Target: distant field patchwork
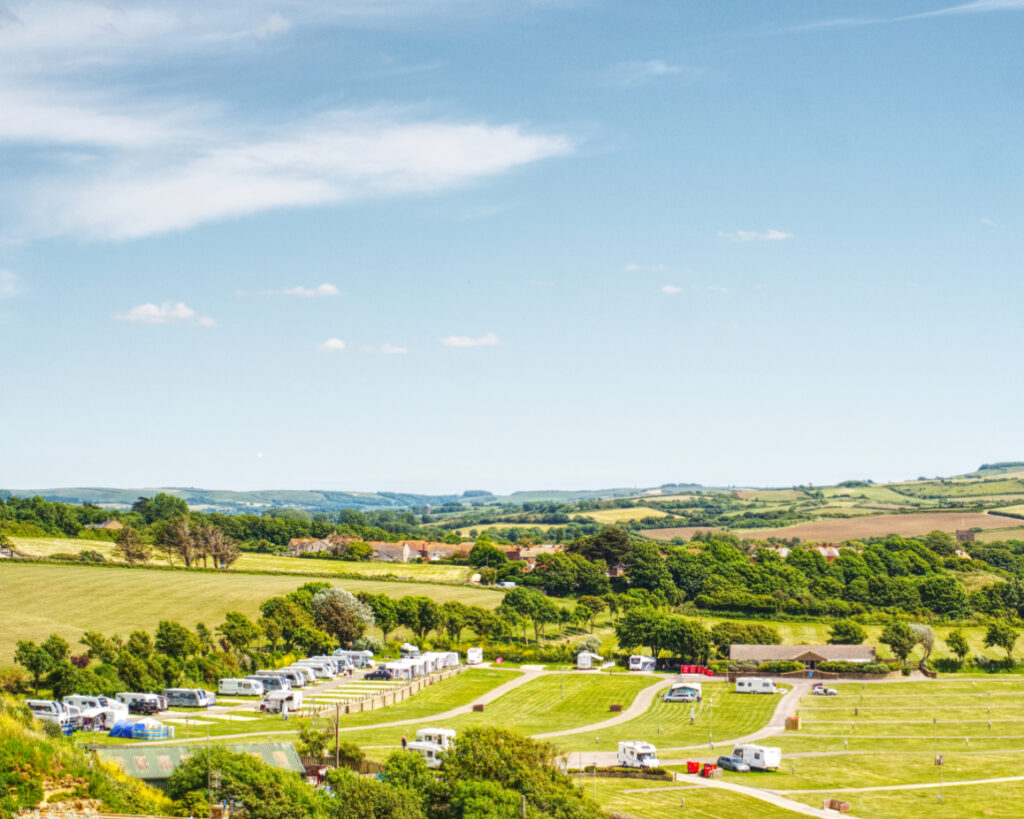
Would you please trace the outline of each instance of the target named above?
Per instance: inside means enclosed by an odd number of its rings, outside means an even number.
[[[905,514],[871,515],[849,518],[826,519],[774,529],[736,529],[735,534],[763,539],[771,537],[786,538],[797,537],[804,541],[838,542],[846,540],[895,534],[903,536],[921,535],[933,530],[939,530],[951,533],[958,529],[977,528],[985,530],[1015,528],[1015,519],[986,513],[928,512]],[[670,540],[677,537],[690,538],[695,531],[707,530],[705,526],[645,530],[642,534],[660,540]]]

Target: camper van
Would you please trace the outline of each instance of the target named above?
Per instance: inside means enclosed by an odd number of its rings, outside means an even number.
[[[165,697],[151,693],[131,692],[119,692],[114,696],[117,701],[127,706],[129,713],[147,715],[167,710],[168,704]]]
[[[628,670],[644,672],[654,671],[656,667],[656,662],[653,657],[638,655],[630,655],[628,663]]]
[[[255,696],[262,696],[265,691],[262,681],[249,679],[227,678],[219,679],[218,688],[218,693],[228,695]]]
[[[701,683],[690,682],[674,683],[666,693],[662,695],[663,702],[700,702],[702,699],[702,692]]]
[[[303,700],[303,696],[302,692],[291,690],[281,690],[268,693],[264,698],[261,703],[260,709],[268,713],[282,713],[286,708],[288,713],[294,713],[301,709]]]
[[[649,743],[641,741],[624,741],[618,743],[617,765],[635,768],[652,768],[660,765],[655,747]]]
[[[595,653],[587,651],[581,651],[577,657],[577,668],[581,670],[587,670],[599,667],[594,663],[602,663],[603,657]]]
[[[440,746],[445,750],[451,749],[456,736],[456,731],[453,729],[428,727],[417,730],[416,735],[417,740],[435,744]]]
[[[165,697],[169,706],[207,708],[216,704],[216,696],[213,692],[197,689],[170,688],[162,690],[162,696]]]
[[[472,647],[467,649],[466,660],[467,664],[472,665],[483,663],[483,651],[482,647]]]
[[[736,680],[735,687],[735,693],[746,693],[769,694],[777,693],[777,686],[771,679],[761,678],[741,678]]]
[[[738,758],[750,766],[751,770],[775,771],[779,766],[781,761],[781,749],[774,747],[769,747],[752,745],[736,745],[733,750],[733,757]]]

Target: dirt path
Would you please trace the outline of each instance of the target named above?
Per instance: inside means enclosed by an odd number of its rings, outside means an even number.
[[[677,775],[677,780],[688,784],[730,791],[760,800],[795,813],[825,819],[834,819],[841,814],[834,811],[829,811],[807,805],[788,798],[777,792],[742,785],[717,779],[706,779],[695,776]],[[844,813],[845,819],[858,819],[853,813]]]

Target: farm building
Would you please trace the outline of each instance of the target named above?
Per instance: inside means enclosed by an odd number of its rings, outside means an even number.
[[[877,660],[874,646],[842,644],[836,645],[777,645],[733,644],[730,648],[730,661],[750,661],[760,663],[780,661],[793,661],[802,663],[808,668],[813,669],[820,663],[830,661],[858,662],[862,663],[873,662]]]
[[[336,554],[341,552],[348,544],[357,540],[357,538],[332,533],[324,538],[292,538],[289,542],[287,547],[289,556],[296,556],[301,554],[330,553]]]
[[[103,748],[99,753],[105,761],[116,764],[127,774],[155,787],[163,787],[177,766],[194,754],[197,749],[193,746],[178,745],[144,748],[133,746]],[[274,743],[244,744],[227,746],[230,751],[249,754],[274,767],[305,774],[305,768],[292,743],[278,742]]]
[[[108,519],[100,524],[86,524],[83,528],[89,529],[117,531],[123,529],[124,525],[119,521],[115,519]]]

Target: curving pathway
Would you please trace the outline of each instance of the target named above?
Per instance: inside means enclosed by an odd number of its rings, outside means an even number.
[[[630,706],[616,716],[599,722],[586,725],[573,729],[531,735],[533,739],[545,739],[602,730],[606,728],[620,724],[640,716],[650,707],[658,691],[670,684],[671,680],[661,679],[639,692]]]

